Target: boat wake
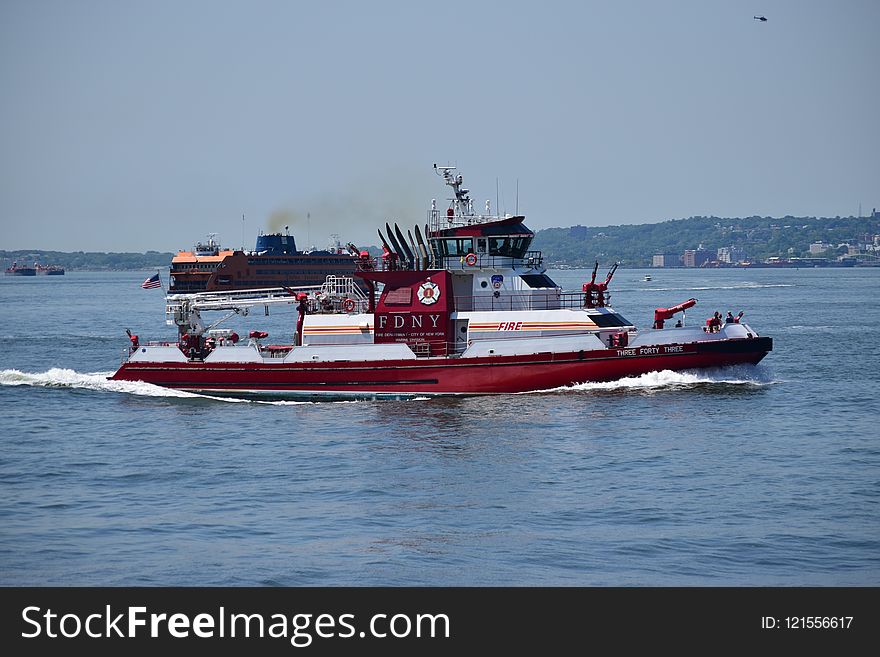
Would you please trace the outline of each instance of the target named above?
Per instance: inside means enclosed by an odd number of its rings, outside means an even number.
[[[366,400],[346,399],[309,400],[303,399],[276,399],[272,400],[236,397],[232,396],[215,396],[162,387],[140,381],[123,381],[107,380],[114,372],[81,373],[70,369],[60,368],[53,368],[41,373],[29,373],[14,369],[0,370],[0,386],[27,386],[51,388],[64,388],[119,393],[136,396],[153,397],[182,398],[196,400],[209,400],[230,403],[250,403],[272,405],[296,405],[325,403],[348,404]],[[430,398],[420,396],[406,399],[419,402]]]
[[[771,288],[783,288],[794,287],[794,284],[767,284],[752,282],[738,283],[740,284],[717,286],[692,286],[670,287],[658,287],[642,288],[637,291],[696,291],[719,290],[745,290]]]
[[[242,398],[231,396],[215,396],[162,387],[139,381],[119,381],[107,380],[114,372],[81,373],[70,369],[53,368],[41,373],[29,373],[14,369],[0,370],[0,386],[24,386],[78,389],[126,394],[135,396],[177,398],[234,403],[249,403],[273,405],[295,405],[325,403],[357,403],[365,400],[349,399],[306,400],[300,399],[283,399],[273,400]],[[674,372],[667,370],[606,382],[589,382],[545,390],[525,392],[519,394],[595,391],[644,391],[648,392],[723,385],[762,387],[778,383],[767,370],[760,366],[742,365],[715,369]],[[419,395],[406,398],[410,401],[425,401],[433,398]]]
[[[666,370],[648,373],[635,377],[627,377],[613,381],[603,382],[589,382],[556,388],[547,392],[598,391],[625,391],[629,390],[649,392],[667,390],[677,390],[701,387],[720,386],[762,387],[778,383],[767,370],[759,366],[749,365],[687,371],[676,371]]]
[[[197,397],[201,396],[193,393],[161,387],[142,382],[118,381],[110,381],[107,377],[111,376],[113,372],[80,373],[70,369],[58,368],[52,368],[45,372],[39,373],[29,373],[14,369],[0,370],[0,385],[11,386],[29,386],[55,388],[68,388],[123,393],[142,396],[159,397]]]

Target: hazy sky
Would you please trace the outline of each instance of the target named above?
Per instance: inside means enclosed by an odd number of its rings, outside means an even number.
[[[227,245],[252,247],[258,230],[289,223],[301,249],[309,241],[323,248],[331,232],[360,244],[376,244],[375,226],[393,218],[406,225],[423,222],[432,197],[443,207],[448,191],[432,170],[433,163],[458,165],[480,209],[500,189],[502,211],[514,212],[519,180],[519,208],[530,227],[645,223],[696,215],[854,215],[880,204],[880,1],[505,1],[196,1],[0,0],[0,249],[170,251],[188,247],[212,231]]]

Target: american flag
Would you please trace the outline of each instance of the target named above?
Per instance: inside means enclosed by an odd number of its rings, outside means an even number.
[[[158,272],[151,277],[147,278],[140,286],[144,289],[148,289],[157,288],[161,286],[159,275]]]

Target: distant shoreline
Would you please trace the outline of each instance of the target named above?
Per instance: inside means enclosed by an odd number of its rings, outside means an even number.
[[[646,224],[611,225],[598,227],[577,225],[536,230],[532,248],[542,252],[544,263],[551,268],[590,268],[595,261],[606,263],[618,262],[622,268],[656,269],[685,267],[698,268],[707,260],[708,267],[765,268],[877,266],[880,255],[880,213],[874,211],[870,217],[755,217],[737,218],[693,217]],[[68,252],[38,249],[0,250],[0,261],[8,268],[12,263],[56,265],[71,271],[114,271],[168,267],[177,252]],[[379,252],[378,247],[365,247],[372,252]]]
[[[62,267],[68,272],[77,271],[114,271],[143,270],[168,268],[174,253],[149,251],[143,253],[125,252],[67,252],[37,249],[23,249],[21,250],[0,250],[0,259],[4,269],[17,262],[19,266],[36,262],[45,265],[54,265]]]

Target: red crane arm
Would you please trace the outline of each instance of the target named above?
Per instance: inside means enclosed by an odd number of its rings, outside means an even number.
[[[697,303],[697,299],[691,298],[686,301],[674,306],[667,308],[655,308],[655,323],[670,319],[673,317],[675,313],[683,311],[693,306]]]

